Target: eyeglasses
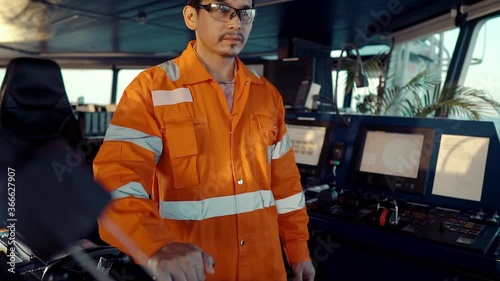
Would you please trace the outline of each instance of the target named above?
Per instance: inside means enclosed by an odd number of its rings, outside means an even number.
[[[199,9],[203,9],[207,11],[211,17],[217,20],[224,22],[228,22],[232,20],[237,14],[242,24],[249,24],[253,22],[256,14],[256,9],[249,8],[241,9],[237,9],[223,4],[215,3],[204,5],[199,5]]]

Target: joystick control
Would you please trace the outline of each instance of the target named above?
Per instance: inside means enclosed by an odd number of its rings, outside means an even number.
[[[471,219],[478,220],[482,220],[484,219],[485,213],[484,214],[483,209],[481,209],[477,212],[471,217]]]
[[[326,189],[321,191],[320,191],[317,196],[317,202],[316,202],[319,208],[323,210],[329,210],[334,204],[337,200],[338,196],[337,192],[333,189]]]
[[[495,211],[490,218],[487,219],[488,222],[496,224],[499,223],[500,217],[498,214],[498,211]]]

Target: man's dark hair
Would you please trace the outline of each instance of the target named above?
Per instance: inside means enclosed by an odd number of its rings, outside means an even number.
[[[186,5],[194,7],[198,7],[200,4],[201,0],[187,0],[186,3]]]
[[[200,4],[201,0],[187,0],[186,3],[186,5],[194,7],[198,7]],[[256,7],[255,6],[255,0],[253,0],[252,3],[252,8]]]

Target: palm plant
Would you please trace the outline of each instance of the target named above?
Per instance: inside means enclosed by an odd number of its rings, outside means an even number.
[[[479,120],[484,116],[493,113],[500,115],[500,103],[494,100],[487,92],[480,90],[461,86],[451,87],[442,87],[440,78],[425,70],[419,73],[412,79],[403,86],[385,87],[382,86],[391,84],[391,77],[382,77],[384,74],[384,61],[387,55],[383,54],[375,57],[365,63],[364,67],[368,73],[378,73],[381,77],[380,81],[386,81],[381,83],[377,89],[377,93],[368,93],[357,97],[360,101],[357,107],[360,112],[369,114],[380,115],[393,115],[415,117],[439,117],[452,116],[455,118],[462,118],[475,120]],[[348,65],[348,74],[346,80],[346,91],[351,90],[354,85],[354,72],[349,70],[354,68],[350,66],[356,62],[349,60]]]

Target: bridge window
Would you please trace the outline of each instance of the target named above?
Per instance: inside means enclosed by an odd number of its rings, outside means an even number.
[[[346,94],[346,80],[348,74],[346,70],[341,70],[339,73],[337,95],[337,102],[339,109],[342,108],[346,112],[356,112],[358,103],[362,102],[361,98],[371,93],[376,93],[379,84],[379,80],[374,73],[367,74],[368,82],[368,87],[362,88],[353,87],[351,93],[352,91],[352,99],[348,100],[351,96],[351,95]],[[333,88],[333,92],[335,91],[336,69],[332,73]]]
[[[123,93],[126,88],[139,73],[143,71],[143,69],[120,69],[118,73],[117,94],[116,99],[116,103],[118,103],[122,97]]]
[[[359,88],[353,87],[351,93],[351,94],[346,93],[346,87],[347,71],[342,69],[339,73],[337,99],[338,107],[347,112],[357,112],[357,105],[362,97],[370,93],[376,93],[376,89],[379,84],[378,73],[367,73],[369,85],[367,88]],[[371,56],[375,56],[388,53],[390,49],[390,47],[386,45],[368,45],[370,46],[365,46],[359,49],[359,52],[362,57]],[[341,54],[341,50],[333,50],[331,52],[331,56],[335,61]],[[333,89],[332,91],[334,94],[335,90],[336,70],[332,70]],[[343,55],[345,57],[345,51]]]
[[[84,102],[88,104],[109,104],[110,101],[112,81],[112,70],[90,69],[63,69],[61,70],[68,98],[70,102],[76,104],[79,97],[84,97]],[[6,70],[5,68],[0,68],[0,78],[3,82]]]
[[[100,69],[63,69],[61,70],[68,98],[71,103],[77,103],[79,97],[83,97],[86,104],[109,104],[110,102],[112,83],[112,70]]]
[[[469,53],[471,54],[465,63],[460,81],[463,81],[463,86],[485,91],[494,99],[498,102],[500,102],[500,81],[499,76],[500,54],[497,47],[500,45],[500,38],[498,35],[498,30],[500,30],[500,17],[496,17],[484,21],[479,30],[475,39],[472,43]],[[491,111],[491,115],[493,115],[494,111]]]
[[[371,59],[370,68],[365,61],[365,73],[368,77],[369,85],[368,87],[358,89],[354,88],[352,92],[352,97],[351,109],[367,114],[398,115],[411,115],[416,113],[409,112],[400,104],[408,98],[418,100],[430,100],[429,98],[435,92],[428,87],[440,81],[442,87],[445,81],[448,70],[455,48],[457,42],[460,28],[454,28],[428,35],[421,36],[415,39],[400,41],[396,40],[390,59],[390,64],[386,74],[383,69],[377,66],[376,57]],[[378,95],[379,89],[385,78],[384,103],[376,103],[376,96]],[[418,94],[418,98],[408,91],[398,91],[404,86],[408,85],[410,81],[413,85],[406,89],[415,89]],[[421,74],[427,74],[418,80],[413,80]],[[383,61],[383,57],[379,57],[379,63]]]
[[[338,83],[337,94],[337,101],[338,108],[346,108],[345,103],[349,104],[348,101],[345,101],[346,96],[345,89],[347,75],[347,71],[343,70],[342,69],[339,73]],[[333,89],[332,93],[335,93],[335,83],[336,75],[337,71],[335,69],[332,73]],[[355,107],[348,107],[350,106],[346,107],[349,108],[355,109]],[[352,106],[352,101],[351,104]]]
[[[392,86],[403,86],[410,81],[417,75],[423,71],[425,71],[444,82],[455,47],[458,39],[459,31],[458,27],[453,29],[423,37],[406,42],[395,44],[391,59],[391,64],[389,70],[389,77],[393,77]]]

